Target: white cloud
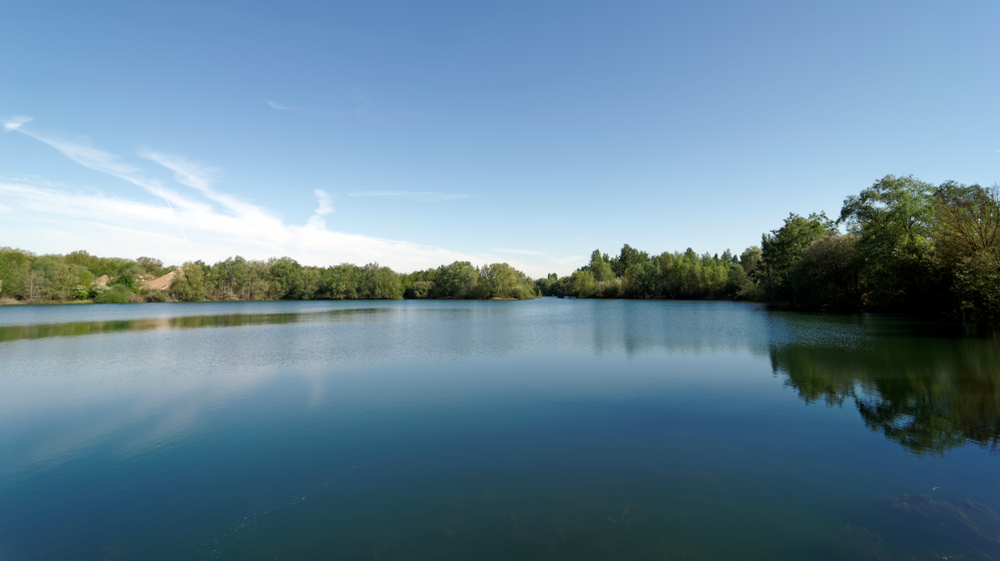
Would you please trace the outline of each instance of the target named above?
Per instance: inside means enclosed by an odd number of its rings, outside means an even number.
[[[494,249],[494,251],[501,253],[516,254],[536,256],[547,257],[551,255],[551,254],[543,252],[528,250],[504,249]]]
[[[334,112],[326,110],[304,107],[287,106],[271,100],[265,100],[269,106],[275,109],[283,111],[290,111],[314,113],[327,114],[333,114]]]
[[[361,192],[349,193],[348,196],[355,197],[383,197],[406,198],[414,198],[427,201],[438,200],[453,200],[470,198],[470,195],[464,194],[452,194],[432,192],[415,192],[393,191],[384,191],[380,192]]]
[[[316,189],[314,193],[318,199],[319,205],[314,214],[307,222],[306,227],[322,229],[327,225],[322,217],[334,212],[333,201],[332,196],[322,190]]]
[[[194,211],[202,211],[208,209],[207,205],[186,199],[174,192],[163,188],[158,181],[149,179],[141,175],[139,169],[122,161],[120,157],[93,147],[86,143],[67,141],[56,137],[38,134],[25,130],[19,125],[14,130],[40,141],[54,148],[72,160],[88,168],[120,178],[142,188],[153,195],[161,198],[171,205]]]
[[[293,111],[300,110],[302,109],[292,107],[288,107],[280,104],[271,100],[266,100],[266,103],[270,106],[275,109],[286,111]]]
[[[576,265],[580,266],[589,263],[588,256],[565,256],[567,257],[555,258],[552,259],[553,262],[562,265]]]
[[[333,213],[335,210],[333,206],[333,199],[329,194],[321,190],[317,189],[313,193],[318,197],[319,205],[315,212],[318,215],[324,215]]]
[[[33,118],[28,116],[18,115],[12,117],[4,123],[4,131],[11,131],[20,129],[22,125],[33,120]]]
[[[175,179],[180,183],[198,191],[208,199],[219,204],[227,211],[241,217],[269,222],[280,221],[261,208],[226,194],[215,191],[212,187],[212,176],[218,173],[217,169],[209,166],[188,160],[182,156],[145,151],[140,152],[140,156],[155,162],[174,172]]]
[[[176,181],[192,190],[183,195],[160,185],[157,180],[146,178],[141,169],[85,142],[77,143],[25,130],[19,127],[12,129],[45,143],[81,165],[128,182],[168,201],[167,205],[137,201],[96,192],[82,192],[36,179],[0,178],[0,211],[6,216],[0,223],[0,239],[10,245],[38,252],[66,252],[83,248],[95,254],[125,256],[152,255],[172,264],[199,259],[211,262],[238,255],[255,260],[287,255],[304,264],[326,266],[344,262],[362,264],[375,261],[399,271],[413,271],[464,260],[483,265],[497,260],[486,253],[473,254],[420,244],[328,230],[323,217],[334,213],[333,196],[324,190],[314,190],[319,205],[304,225],[289,224],[261,207],[219,191],[214,184],[220,170],[178,155],[147,151],[139,155],[172,171]],[[532,276],[542,276],[562,261],[538,252],[520,251],[531,263],[508,260],[510,264]],[[436,193],[387,192],[378,196],[405,196],[463,198],[467,196]]]
[[[71,243],[74,247],[85,245],[93,252],[118,255],[125,251],[138,254],[151,254],[175,263],[193,259],[219,260],[237,254],[250,258],[264,258],[286,254],[305,264],[328,265],[343,262],[366,263],[374,260],[398,270],[412,270],[435,266],[457,260],[484,261],[475,256],[419,244],[330,231],[323,224],[309,223],[303,226],[288,225],[276,219],[263,222],[251,217],[226,215],[213,210],[179,210],[98,194],[77,193],[19,183],[0,182],[0,198],[18,208],[32,229],[18,228],[18,221],[5,220],[0,227],[0,235],[10,244],[43,251],[69,251],[58,247],[37,248],[40,242],[39,225],[45,223],[56,224],[62,243]]]

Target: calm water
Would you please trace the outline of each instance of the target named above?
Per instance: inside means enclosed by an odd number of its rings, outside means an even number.
[[[0,559],[964,559],[1000,559],[1000,338],[951,326],[887,317],[780,313],[735,303],[542,300],[527,302],[359,302],[105,305],[0,308]]]

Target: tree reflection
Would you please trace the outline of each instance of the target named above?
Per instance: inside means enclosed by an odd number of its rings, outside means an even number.
[[[358,316],[385,313],[391,310],[379,308],[364,309],[364,308],[305,313],[279,313],[235,314],[132,319],[126,320],[93,321],[66,323],[0,327],[0,342],[24,339],[89,335],[125,331],[136,331],[156,329],[190,329],[214,327],[235,327],[259,325],[356,320]]]
[[[774,371],[787,377],[786,384],[796,390],[801,398],[810,403],[822,400],[829,405],[842,404],[847,400],[853,400],[866,426],[918,454],[940,454],[970,442],[997,451],[1000,447],[1000,339],[994,336],[957,338],[898,333],[891,336],[875,337],[861,344],[847,347],[797,343],[771,345],[771,360]]]

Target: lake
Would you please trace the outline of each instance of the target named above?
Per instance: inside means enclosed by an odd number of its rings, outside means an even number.
[[[745,303],[544,299],[529,301],[284,302],[0,307],[0,559],[772,559],[1000,559],[1000,337],[971,327],[897,317],[776,312]]]

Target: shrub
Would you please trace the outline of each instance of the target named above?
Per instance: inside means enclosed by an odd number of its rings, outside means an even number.
[[[145,302],[167,302],[170,300],[169,296],[165,291],[153,289],[147,292],[144,296]]]
[[[102,292],[94,298],[94,303],[127,303],[131,302],[133,293],[126,286],[120,285],[116,285]]]
[[[127,273],[120,276],[111,282],[110,285],[115,286],[124,286],[133,292],[137,289],[135,277],[131,273]]]
[[[88,290],[88,295],[91,299],[95,299],[102,294],[110,289],[110,287],[106,285],[91,284]]]
[[[82,285],[75,285],[71,291],[71,297],[74,299],[81,300],[86,299],[90,296],[90,292],[86,286]]]

